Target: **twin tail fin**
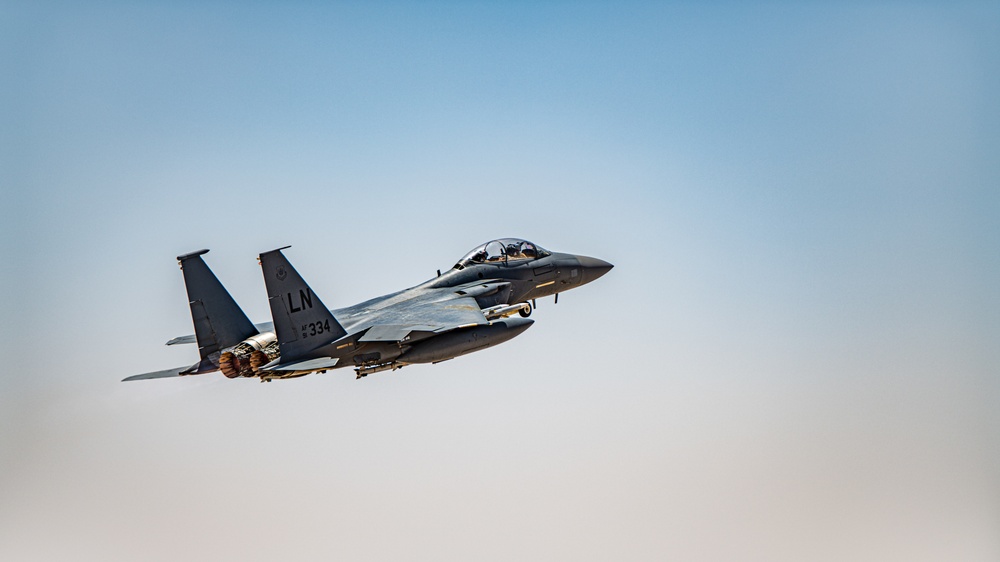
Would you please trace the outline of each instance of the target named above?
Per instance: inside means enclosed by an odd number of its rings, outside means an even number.
[[[199,346],[200,361],[188,367],[179,367],[127,377],[122,381],[143,380],[206,373],[218,370],[220,351],[260,333],[204,261],[202,257],[208,249],[177,256],[183,275],[195,332],[194,336],[184,336],[172,339],[168,344],[187,343],[193,338]]]
[[[209,250],[202,250],[176,257],[183,272],[197,342],[202,360],[218,354],[221,350],[235,345],[247,338],[260,333],[204,261],[201,256]]]
[[[281,252],[288,246],[260,254],[259,259],[268,296],[270,309],[280,350],[280,365],[312,358],[312,352],[345,335],[346,331]]]

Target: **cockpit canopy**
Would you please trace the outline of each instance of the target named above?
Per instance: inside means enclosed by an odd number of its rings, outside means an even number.
[[[455,269],[463,269],[470,265],[484,263],[506,264],[512,262],[527,260],[532,260],[551,255],[548,251],[526,240],[511,238],[505,238],[488,242],[474,249],[468,253],[455,265]]]

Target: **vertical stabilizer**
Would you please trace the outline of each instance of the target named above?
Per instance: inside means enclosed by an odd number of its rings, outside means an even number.
[[[279,343],[281,362],[287,363],[304,357],[310,352],[343,336],[347,333],[316,294],[311,289],[282,253],[282,248],[260,254],[259,258],[267,292],[276,334]]]
[[[258,331],[201,257],[209,250],[201,250],[177,257],[183,274],[200,354],[203,361],[213,354],[217,355],[221,350],[235,345],[250,336],[258,334]]]

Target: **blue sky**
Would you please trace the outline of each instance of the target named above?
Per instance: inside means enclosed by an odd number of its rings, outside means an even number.
[[[1000,379],[1000,252],[1000,9],[989,3],[541,3],[160,3],[8,4],[0,27],[0,170],[4,199],[0,232],[6,245],[0,395],[0,559],[326,559],[995,560],[1000,556]],[[209,264],[255,321],[268,317],[256,254],[280,246],[330,307],[340,307],[421,282],[484,240],[507,236],[525,237],[551,249],[597,256],[617,265],[611,274],[538,309],[532,330],[502,346],[446,363],[355,381],[349,371],[263,385],[216,376],[120,384],[125,375],[191,363],[196,350],[161,344],[192,329],[174,256],[207,246]]]

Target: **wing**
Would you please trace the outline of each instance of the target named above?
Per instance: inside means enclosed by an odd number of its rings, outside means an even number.
[[[435,292],[426,296],[398,303],[381,310],[372,320],[366,332],[358,341],[404,341],[421,339],[458,328],[489,323],[473,297],[460,296],[453,292]]]

